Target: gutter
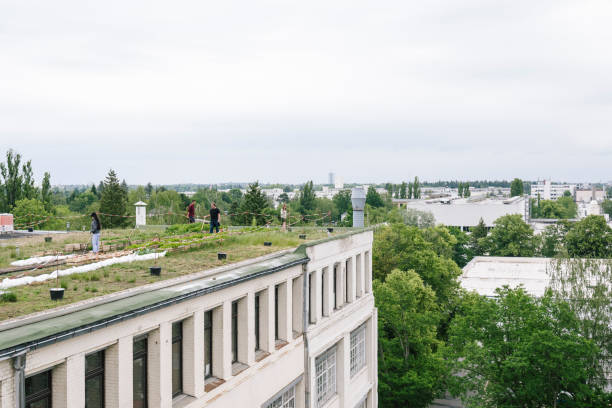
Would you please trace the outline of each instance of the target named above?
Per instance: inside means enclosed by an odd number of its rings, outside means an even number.
[[[201,289],[130,311],[107,318],[72,329],[60,332],[56,334],[8,348],[0,351],[0,361],[8,358],[15,357],[27,351],[62,341],[98,330],[120,322],[126,320],[169,306],[197,297],[236,285],[243,282],[286,269],[293,266],[306,264],[310,259],[306,256],[288,263],[242,277],[211,287]]]

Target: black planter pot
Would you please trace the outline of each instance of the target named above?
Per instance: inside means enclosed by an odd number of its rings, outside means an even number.
[[[33,232],[33,227],[32,229],[31,227],[26,230],[29,232]]]
[[[50,288],[50,296],[51,300],[59,300],[63,299],[65,289],[63,288]]]
[[[333,228],[329,227],[331,228],[327,228],[327,231],[331,233],[333,232]]]
[[[150,267],[150,274],[153,276],[160,276],[161,272],[161,267],[157,266],[154,266]]]
[[[306,235],[304,234],[300,234],[299,237],[299,239],[306,239]]]
[[[225,253],[219,252],[218,255],[218,260],[223,260],[227,259],[227,254]]]
[[[48,243],[52,241],[52,237],[45,237],[44,239],[46,243]]]
[[[265,241],[263,244],[265,245],[263,246],[272,246],[272,242]]]

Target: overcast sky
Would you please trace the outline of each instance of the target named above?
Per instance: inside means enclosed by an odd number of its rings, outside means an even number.
[[[130,183],[201,183],[259,180],[265,182],[326,182],[330,170],[348,182],[398,182],[418,175],[421,179],[473,179],[548,178],[572,181],[612,181],[612,2],[608,0],[449,0],[173,1],[0,0],[0,155],[11,147],[32,161],[37,177],[50,170],[53,184],[97,183],[111,167]]]

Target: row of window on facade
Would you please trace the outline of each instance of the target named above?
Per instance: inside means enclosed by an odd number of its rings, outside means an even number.
[[[85,408],[104,408],[105,351],[101,350],[85,356]],[[318,407],[323,406],[336,392],[336,358],[337,346],[335,345],[315,358],[315,377]],[[148,349],[146,336],[140,336],[133,340],[133,408],[142,408],[147,406],[147,365]],[[26,408],[50,408],[52,400],[52,371],[50,370],[25,378]],[[183,382],[182,361],[182,322],[172,324],[172,390],[173,396],[181,395]],[[365,323],[350,333],[350,374],[352,378],[366,366],[366,330]],[[212,311],[207,311],[205,315],[204,333],[205,339],[205,378],[212,378]],[[295,407],[295,385],[282,391],[267,404],[264,408],[288,408]],[[232,331],[237,329],[235,322],[237,318],[236,308],[232,306]],[[235,347],[237,339],[232,336],[232,357],[235,361],[237,351]]]
[[[311,304],[310,323],[316,323],[317,316],[328,315],[325,311],[331,295],[335,311],[344,303],[352,302],[349,292],[356,281],[361,281],[361,287],[356,289],[356,296],[360,296],[370,288],[362,279],[367,279],[367,272],[360,279],[361,267],[357,267],[356,279],[352,279],[350,273],[352,258],[346,261],[345,269],[339,264],[321,270],[321,293],[315,289],[315,272],[310,274],[309,297]],[[104,349],[85,356],[85,408],[102,408],[105,404],[104,368],[105,354]],[[133,408],[147,408],[148,385],[147,383],[148,339],[146,334],[133,339]],[[215,342],[222,342],[222,331],[214,333],[213,326],[215,320],[214,315],[222,316],[222,306],[204,312],[203,332],[204,342],[204,377],[206,382],[213,383],[217,374],[213,360]],[[26,408],[51,408],[52,370],[26,377],[25,391],[26,395]],[[183,394],[183,322],[172,323],[172,397]],[[254,352],[262,358],[274,350],[269,347],[264,347],[261,339],[267,335],[262,323],[270,323],[264,305],[267,300],[269,288],[255,293],[254,299]],[[280,327],[287,324],[284,313],[282,302],[287,300],[287,282],[274,285],[274,315],[273,319],[274,346],[281,346],[292,339],[286,335],[286,327]],[[230,348],[232,364],[246,364],[246,361],[239,361],[239,345],[248,338],[241,334],[239,322],[246,297],[231,302],[231,343]],[[351,333],[351,373],[365,365],[365,326]],[[322,357],[318,357],[316,365],[317,369],[317,381],[325,379],[326,386],[322,388],[319,397],[335,392],[335,375],[320,373],[318,369],[326,364],[320,363]],[[301,278],[295,278],[292,283],[294,311],[301,311]],[[301,331],[298,322],[293,321],[292,328],[293,336]],[[313,307],[316,301],[321,302],[321,309]],[[357,265],[360,265],[360,255],[357,255]],[[339,276],[342,270],[346,273],[344,277]],[[333,277],[326,278],[328,273],[333,273]],[[295,317],[300,317],[300,313],[294,313]],[[331,279],[331,288],[327,287]]]

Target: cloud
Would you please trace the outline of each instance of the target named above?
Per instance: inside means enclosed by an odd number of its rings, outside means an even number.
[[[72,183],[100,180],[111,165],[131,183],[242,180],[323,181],[332,169],[346,180],[383,181],[418,175],[422,178],[535,178],[543,176],[569,180],[608,180],[612,149],[610,105],[612,56],[610,52],[612,4],[603,0],[569,1],[539,1],[434,0],[426,2],[342,0],[332,2],[238,1],[211,3],[187,1],[176,4],[158,1],[98,2],[56,1],[10,1],[0,5],[0,51],[6,63],[0,65],[0,151],[13,147],[53,174],[55,182]]]

